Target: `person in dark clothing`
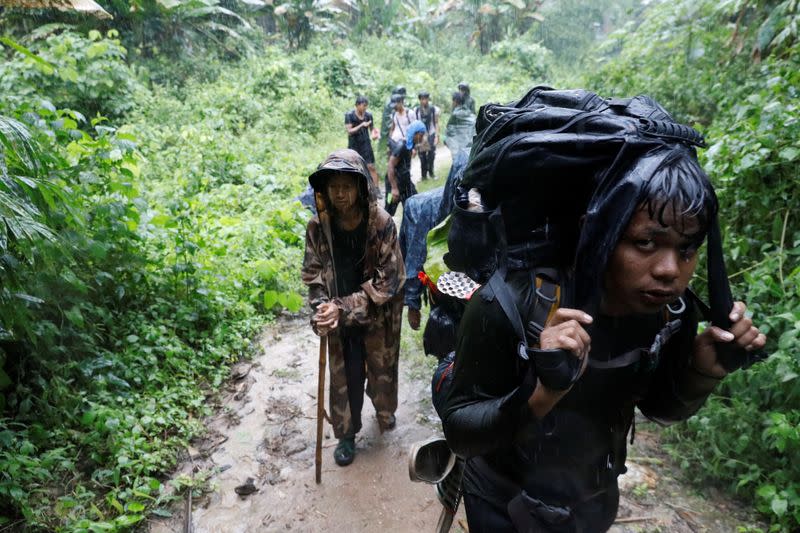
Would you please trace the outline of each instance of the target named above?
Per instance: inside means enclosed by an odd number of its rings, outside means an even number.
[[[412,151],[422,140],[425,133],[425,125],[420,121],[412,121],[408,127],[405,142],[389,143],[392,147],[388,163],[385,181],[386,197],[385,210],[394,217],[398,205],[418,192],[411,179],[411,165]]]
[[[474,98],[470,94],[470,86],[466,82],[462,82],[458,84],[458,91],[462,94],[463,100],[463,105],[467,108],[474,114],[476,113],[476,106]]]
[[[519,338],[490,285],[484,286],[467,304],[459,329],[452,385],[444,394],[441,413],[447,443],[456,454],[467,458],[463,481],[464,498],[470,533],[509,531],[540,532],[604,532],[614,523],[619,499],[617,477],[625,471],[626,437],[632,429],[635,406],[650,419],[665,424],[683,420],[695,413],[727,373],[718,353],[724,344],[752,353],[764,347],[766,338],[747,316],[744,302],[736,302],[729,312],[730,328],[712,326],[697,334],[699,302],[687,287],[696,267],[698,250],[708,235],[718,207],[712,186],[692,154],[677,149],[640,189],[625,230],[616,242],[592,244],[613,247],[606,265],[597,265],[601,286],[591,314],[571,306],[575,282],[568,267],[557,271],[511,270],[505,280],[518,309],[532,309],[541,296],[540,283],[558,283],[556,302],[540,331],[522,317],[534,342],[531,353],[562,350],[577,358],[577,380],[563,390],[544,385],[541,371],[526,365],[520,354]],[[500,201],[509,247],[524,241],[531,228],[523,227],[525,203],[520,192]]]
[[[416,119],[424,123],[427,129],[427,142],[423,141],[418,151],[419,155],[421,171],[421,179],[427,179],[429,174],[431,179],[435,179],[434,170],[434,166],[436,147],[438,140],[439,109],[430,103],[430,93],[426,91],[422,91],[418,94],[419,104],[415,109]]]
[[[395,109],[396,99],[394,98],[398,95],[405,97],[407,91],[404,86],[397,86],[393,89],[389,98],[386,102],[383,109],[382,115],[379,145],[379,149],[386,149],[388,146],[388,142],[390,130],[392,123],[392,115]]]
[[[377,188],[378,184],[378,176],[375,164],[375,159],[371,141],[378,137],[378,131],[374,124],[373,115],[367,111],[368,103],[368,99],[361,95],[356,98],[355,104],[355,108],[345,114],[345,127],[348,134],[348,148],[352,149],[359,153],[367,164],[369,170],[374,184]]]

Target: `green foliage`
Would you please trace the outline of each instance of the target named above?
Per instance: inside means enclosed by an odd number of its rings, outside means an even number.
[[[520,68],[525,72],[534,80],[548,78],[550,75],[549,67],[552,60],[550,51],[538,44],[522,39],[510,39],[494,43],[491,48],[491,56],[500,61],[504,61],[514,65]]]
[[[640,24],[614,34],[601,50],[599,71],[590,75],[589,85],[608,95],[651,94],[681,120],[694,124],[706,134],[710,146],[700,154],[705,167],[717,187],[729,269],[736,295],[747,302],[756,322],[768,335],[769,361],[729,376],[698,416],[668,432],[674,442],[674,451],[695,480],[715,482],[748,499],[771,520],[773,531],[794,531],[800,526],[800,472],[796,460],[800,439],[800,295],[798,291],[800,246],[800,186],[795,172],[800,151],[800,107],[797,102],[800,75],[797,68],[800,52],[796,34],[797,2],[682,2],[658,3],[645,12]],[[750,50],[761,61],[753,62],[743,51]]]
[[[207,398],[225,378],[228,364],[245,355],[260,322],[282,309],[296,311],[303,305],[295,265],[301,264],[306,211],[289,199],[302,190],[306,175],[341,136],[323,80],[310,75],[308,58],[281,59],[278,50],[232,68],[214,67],[225,73],[213,84],[189,81],[182,90],[138,88],[130,97],[129,125],[119,126],[100,116],[88,121],[78,110],[56,107],[47,91],[69,95],[55,67],[48,75],[37,60],[12,47],[17,55],[13,76],[21,91],[0,104],[0,153],[0,206],[5,232],[0,273],[0,492],[0,524],[23,520],[32,529],[77,531],[126,530],[143,519],[145,511],[166,504],[168,490],[157,480],[170,470],[187,441],[203,429],[197,421],[210,410]],[[53,37],[50,46],[59,48],[58,40],[93,42],[69,31]],[[87,64],[73,86],[89,86],[94,72]],[[94,105],[90,98],[73,100],[72,105]]]
[[[290,48],[294,49],[305,48],[315,34],[331,33],[342,36],[346,35],[347,30],[344,13],[335,2],[324,0],[289,0],[276,6],[273,12],[279,28],[288,42]]]
[[[125,63],[126,50],[120,43],[118,31],[110,30],[104,37],[99,31],[90,31],[87,37],[60,25],[48,25],[39,28],[25,39],[27,47],[6,40],[2,41],[9,48],[5,51],[6,59],[0,66],[0,91],[9,96],[9,101],[5,104],[13,106],[29,100],[35,95],[43,95],[56,108],[81,110],[83,115],[91,117],[98,113],[110,116],[120,116],[133,107],[132,97],[138,86],[133,70]]]
[[[43,223],[46,219],[46,213],[60,195],[60,191],[42,174],[39,161],[41,157],[25,125],[14,119],[0,116],[0,176],[0,253],[5,254],[24,245],[21,241],[35,242],[38,238],[52,241],[54,237],[51,229]]]

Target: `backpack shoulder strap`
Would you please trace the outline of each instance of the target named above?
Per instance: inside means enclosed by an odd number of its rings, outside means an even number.
[[[488,295],[489,299],[493,296],[498,302],[507,318],[510,322],[519,341],[517,348],[517,353],[523,360],[528,360],[528,356],[526,351],[527,341],[524,325],[512,294],[505,280],[501,270],[496,270],[487,283],[487,285],[491,290],[491,294]]]
[[[547,322],[553,315],[560,305],[561,293],[561,286],[556,282],[558,278],[555,269],[538,269],[532,273],[536,297],[531,308],[524,310],[520,310],[516,301],[507,284],[501,271],[496,271],[486,284],[490,290],[483,296],[488,300],[496,299],[510,323],[519,341],[517,353],[522,359],[527,360],[528,356],[525,348],[529,347],[529,342],[538,343],[539,337]],[[523,317],[529,319],[527,326],[523,321]],[[533,334],[529,340],[529,333]]]
[[[529,311],[527,315],[529,319],[527,332],[534,332],[534,342],[538,343],[540,335],[547,323],[552,317],[560,306],[561,296],[561,285],[557,282],[559,273],[554,269],[543,268],[536,269],[533,273],[536,297],[532,307]]]

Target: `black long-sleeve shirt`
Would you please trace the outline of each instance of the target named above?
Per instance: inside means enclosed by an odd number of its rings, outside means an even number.
[[[480,456],[490,468],[535,497],[551,504],[577,506],[591,496],[610,488],[616,491],[616,477],[625,470],[626,440],[636,405],[648,417],[663,423],[689,418],[702,404],[710,391],[696,389],[687,373],[698,322],[688,297],[687,308],[680,316],[683,326],[665,345],[655,360],[644,356],[637,364],[608,370],[591,365],[563,399],[541,420],[534,418],[527,405],[527,398],[519,389],[527,366],[517,354],[518,339],[496,299],[491,299],[490,288],[484,287],[468,304],[460,325],[452,385],[444,399],[443,424],[448,443],[457,454],[467,457]],[[598,316],[588,330],[592,340],[590,358],[601,363],[636,349],[648,350],[658,332],[671,317],[659,315],[617,318]],[[468,466],[465,478],[465,491],[501,503],[510,497],[478,472]],[[518,301],[518,309],[529,308],[535,294],[527,274],[516,273],[509,276],[508,282]],[[603,522],[617,514],[615,499],[604,512]]]

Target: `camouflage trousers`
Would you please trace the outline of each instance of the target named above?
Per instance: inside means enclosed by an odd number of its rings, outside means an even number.
[[[366,393],[374,406],[381,431],[386,428],[398,405],[398,381],[400,337],[403,297],[402,293],[386,303],[379,324],[371,324],[363,334],[364,360],[366,379]],[[355,435],[360,428],[360,422],[353,420],[350,402],[352,396],[349,392],[363,397],[363,390],[349,391],[345,361],[344,347],[340,334],[332,333],[329,337],[329,367],[330,371],[329,414],[336,439]],[[358,387],[364,386],[359,383]]]

